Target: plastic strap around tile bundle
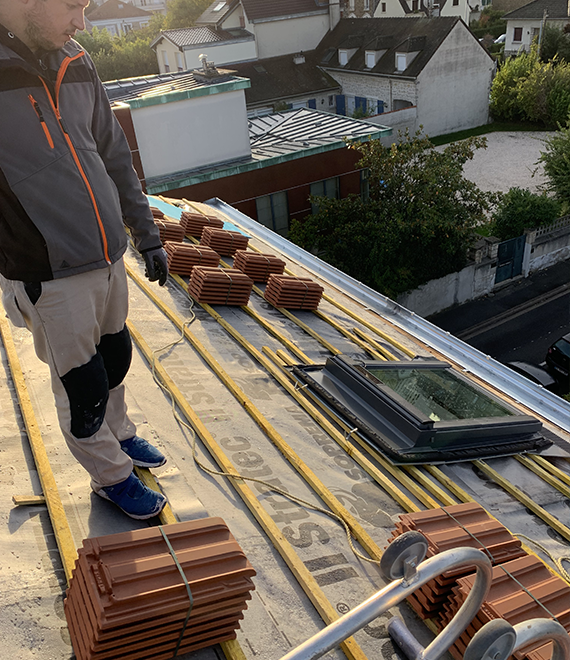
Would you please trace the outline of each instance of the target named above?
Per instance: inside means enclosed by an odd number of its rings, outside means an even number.
[[[499,565],[503,572],[507,575],[528,595],[554,620],[559,622],[562,626],[563,625],[551,611],[539,600],[511,573],[506,569],[504,565]]]
[[[184,582],[188,595],[190,605],[175,649],[172,658],[176,658],[189,620],[193,607],[193,597],[190,586],[181,565],[178,560],[175,552],[169,540],[164,531],[162,526],[158,527],[166,543],[177,568]]]
[[[259,255],[261,256],[265,259],[267,263],[266,266],[266,270],[264,276],[263,276],[265,280],[268,277],[271,265],[271,261],[270,261],[269,257],[268,257],[264,255]]]
[[[302,309],[308,293],[309,292],[309,288],[306,282],[301,282],[303,283],[305,287],[305,291],[302,302],[301,303],[301,309]]]
[[[231,293],[233,281],[231,275],[223,270],[222,271],[229,279],[230,283],[227,294],[226,299],[224,304],[227,305]]]
[[[482,549],[488,556],[493,564],[495,560],[489,549],[466,527],[456,518],[444,508],[440,509],[443,511],[451,518],[470,536],[480,545]]]
[[[197,250],[199,254],[199,260],[197,265],[201,264],[203,255],[202,251],[198,248],[200,247],[196,247]]]

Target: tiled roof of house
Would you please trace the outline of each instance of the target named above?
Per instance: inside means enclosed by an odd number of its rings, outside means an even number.
[[[281,17],[291,15],[308,14],[320,11],[328,11],[328,0],[239,0],[249,20],[254,21]],[[235,0],[215,0],[198,19],[196,24],[217,24],[239,3]]]
[[[253,39],[253,35],[247,31],[242,29],[237,29],[229,31],[217,29],[207,26],[198,26],[196,27],[182,28],[162,31],[152,43],[151,48],[164,37],[179,47],[191,46],[230,41],[238,39],[248,38]]]
[[[241,0],[244,9],[248,18],[252,21],[290,15],[307,14],[322,10],[328,11],[328,0]]]
[[[414,77],[420,73],[454,27],[462,21],[457,17],[422,18],[396,18],[342,19],[333,30],[326,34],[315,51],[317,63],[328,69],[340,69],[347,71],[409,76]],[[414,52],[418,53],[405,71],[396,72],[395,52]],[[385,51],[373,69],[366,68],[365,50]],[[338,48],[350,50],[357,49],[344,67],[339,64]],[[466,29],[465,34],[467,39],[475,39]]]
[[[286,55],[277,57],[231,65],[231,69],[236,71],[239,76],[251,79],[251,87],[246,90],[246,100],[248,105],[281,100],[318,92],[328,92],[332,93],[341,86],[327,73],[318,67],[311,58],[306,54],[304,63],[296,64],[292,55]]]
[[[125,0],[108,0],[88,14],[88,18],[91,23],[97,21],[115,19],[139,17],[146,17],[151,18],[153,14],[134,5],[130,2]]]
[[[566,19],[570,22],[568,3],[566,0],[535,0],[527,4],[504,15],[504,18],[508,20],[513,19],[542,19],[546,10],[548,19]]]

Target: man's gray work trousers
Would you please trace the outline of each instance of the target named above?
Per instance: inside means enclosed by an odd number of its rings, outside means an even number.
[[[26,283],[1,279],[4,306],[10,319],[17,325],[26,325],[32,333],[37,356],[50,367],[52,385],[60,426],[70,451],[91,476],[93,490],[122,482],[132,471],[132,461],[120,448],[120,442],[135,435],[136,428],[127,415],[122,381],[130,365],[131,343],[125,324],[128,310],[128,291],[125,269],[122,259],[111,266],[64,278],[38,283]]]

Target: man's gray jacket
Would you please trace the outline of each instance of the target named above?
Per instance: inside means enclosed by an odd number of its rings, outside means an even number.
[[[21,41],[0,25],[0,273],[8,279],[33,282],[65,277],[103,267],[120,259],[126,249],[127,239],[123,223],[130,227],[137,249],[143,252],[161,246],[159,235],[132,164],[130,151],[124,134],[114,115],[90,57],[73,40],[60,50],[42,54],[39,60]]]

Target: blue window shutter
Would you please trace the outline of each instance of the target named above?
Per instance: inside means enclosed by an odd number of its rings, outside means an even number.
[[[366,112],[367,108],[367,102],[366,97],[360,97],[356,96],[355,99],[355,109],[358,110],[360,109]]]
[[[336,114],[342,115],[346,116],[346,100],[344,95],[336,95],[335,99],[336,101]]]
[[[377,105],[377,113],[380,114],[384,113],[384,102],[380,100],[378,100]]]
[[[317,105],[316,104],[316,99],[309,99],[308,102],[308,108],[315,109],[316,109]]]

